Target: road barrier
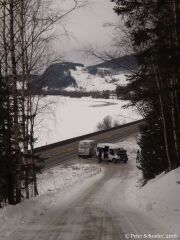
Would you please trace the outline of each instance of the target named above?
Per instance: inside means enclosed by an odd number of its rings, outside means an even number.
[[[61,146],[71,143],[75,141],[79,141],[87,138],[95,136],[108,132],[119,129],[129,126],[138,124],[139,122],[139,124],[144,122],[145,121],[143,118],[142,120],[138,120],[133,122],[127,123],[119,126],[104,130],[91,133],[76,137],[69,139],[54,143],[39,147],[34,149],[35,153],[41,152],[55,148]]]

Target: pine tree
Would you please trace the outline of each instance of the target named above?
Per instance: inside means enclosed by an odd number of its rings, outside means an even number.
[[[5,129],[5,125],[4,121],[6,113],[5,107],[4,104],[5,90],[2,77],[1,70],[1,62],[0,64],[0,113],[1,111],[0,118],[0,200],[1,200],[0,202],[4,199],[5,195],[5,171],[6,173],[5,164],[5,152],[4,147]]]
[[[1,111],[0,118],[0,196],[0,200],[5,202],[7,201],[11,204],[15,204],[14,185],[14,167],[12,157],[12,152],[11,137],[12,133],[11,130],[12,126],[11,123],[12,123],[9,108],[9,94],[8,87],[6,83],[5,79],[2,75],[1,70],[1,62],[0,64],[0,113]]]
[[[150,178],[167,168],[170,170],[180,165],[180,124],[180,118],[179,113],[180,101],[179,96],[180,86],[179,82],[180,74],[179,70],[180,60],[180,50],[179,46],[180,22],[179,18],[180,8],[179,1],[175,0],[170,1],[166,0],[148,0],[144,1],[140,0],[131,1],[113,0],[116,4],[115,9],[116,13],[124,16],[126,26],[129,30],[131,40],[134,47],[136,58],[139,64],[138,71],[129,77],[129,84],[127,88],[129,92],[129,98],[133,105],[137,106],[143,116],[146,117],[147,123],[145,127],[141,129],[142,135],[140,143],[141,150],[141,165],[145,178]],[[163,151],[159,150],[155,152],[156,147],[155,143],[159,145]],[[157,130],[154,126],[158,126]]]

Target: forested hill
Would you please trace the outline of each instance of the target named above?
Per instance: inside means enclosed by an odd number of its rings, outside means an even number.
[[[105,69],[109,69],[120,72],[127,72],[131,70],[133,70],[137,68],[137,64],[136,59],[132,56],[134,55],[126,55],[121,57],[112,59],[108,61],[105,61],[101,63],[87,67],[88,72],[92,74],[96,74],[98,71],[98,69],[105,68]]]
[[[115,73],[125,73],[129,71],[127,70],[133,70],[137,68],[137,64],[134,57],[132,55],[128,55],[122,57],[103,62],[99,64],[86,67],[82,64],[78,63],[68,62],[56,63],[49,66],[40,77],[34,79],[33,84],[32,83],[33,88],[38,89],[42,87],[43,89],[52,90],[57,90],[64,89],[70,86],[75,87],[77,87],[78,81],[77,77],[79,76],[83,82],[84,77],[83,77],[82,73],[87,73],[87,78],[89,73],[89,81],[91,81],[90,79],[94,79],[94,75],[98,76],[99,75],[104,78],[105,76],[114,74]],[[78,73],[78,67],[82,69],[82,71]],[[72,71],[72,69],[75,74],[73,76]],[[98,78],[97,80],[97,85],[98,83]]]
[[[42,86],[43,87],[54,89],[59,89],[64,88],[71,85],[76,85],[76,81],[71,75],[70,69],[71,70],[76,70],[76,67],[84,67],[84,65],[79,63],[65,62],[61,62],[63,63],[57,63],[50,65],[38,79],[36,78],[34,82],[33,80],[33,87],[37,88],[38,87]]]

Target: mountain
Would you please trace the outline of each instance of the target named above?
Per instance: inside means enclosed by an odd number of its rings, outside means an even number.
[[[71,85],[72,86],[76,86],[76,81],[71,75],[71,70],[76,70],[76,67],[84,67],[84,65],[83,64],[68,62],[62,62],[64,63],[59,63],[51,64],[45,71],[38,79],[38,82],[37,79],[33,83],[33,85],[40,85],[44,88],[53,90],[54,89],[60,89],[65,88]]]
[[[135,59],[132,55],[128,55],[98,64],[92,66],[86,67],[82,64],[78,63],[66,62],[51,64],[44,72],[41,76],[33,78],[32,83],[32,87],[34,90],[38,89],[42,89],[47,92],[49,91],[54,92],[60,91],[75,92],[91,92],[97,91],[101,92],[107,90],[114,91],[118,85],[125,85],[127,84],[125,75],[128,74],[128,70],[133,70],[138,67]]]
[[[124,72],[128,72],[136,69],[138,65],[133,55],[127,55],[107,61],[91,66],[87,67],[88,72],[92,74],[96,74],[99,72],[100,72],[104,71],[108,73],[108,71],[112,72],[112,71],[117,73]]]

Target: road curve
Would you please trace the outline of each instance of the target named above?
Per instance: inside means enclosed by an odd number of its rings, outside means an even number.
[[[33,218],[19,230],[18,228],[12,235],[2,240],[88,240],[114,240],[137,239],[146,239],[150,236],[159,234],[164,236],[168,233],[160,223],[143,212],[136,206],[130,205],[128,199],[131,195],[128,195],[128,188],[134,180],[135,168],[135,156],[130,156],[129,160],[127,164],[121,163],[117,164],[109,163],[101,163],[102,173],[89,180],[86,179],[84,183],[75,186],[68,192],[59,198],[56,205],[41,215]],[[77,164],[77,142],[66,145],[53,149],[52,149],[43,154],[49,157],[50,161],[55,160],[53,164],[59,164],[63,158],[68,159],[75,155]],[[125,128],[112,134],[104,134],[95,139],[99,141],[118,141],[121,139],[138,132],[138,125],[129,128]],[[157,239],[156,237],[150,237],[150,239]],[[86,164],[86,160],[84,160],[84,164]],[[49,164],[50,168],[53,165]],[[147,236],[146,238],[140,236]],[[159,237],[159,239],[164,239]]]
[[[131,158],[128,164],[114,164],[110,163],[101,165],[105,172],[96,181],[85,187],[79,190],[73,189],[74,192],[64,199],[63,203],[60,199],[57,205],[46,212],[45,214],[34,219],[21,229],[21,231],[18,231],[11,236],[6,240],[86,240],[111,240],[138,239],[128,237],[131,235],[137,236],[147,234],[155,235],[156,234],[163,234],[164,230],[159,223],[155,222],[148,216],[143,213],[138,209],[128,205],[126,194],[127,186],[131,179],[132,174],[134,170]]]
[[[64,144],[61,146],[53,147],[52,149],[44,150],[43,151],[38,153],[41,157],[45,159],[45,169],[48,169],[57,165],[64,163],[64,162],[72,159],[77,157],[78,146],[79,140],[74,140],[74,141],[70,143]],[[93,139],[97,141],[98,142],[109,142],[111,143],[119,141],[135,133],[139,133],[139,127],[140,123],[138,122],[135,123],[118,129],[113,129],[112,131],[104,132],[94,136],[88,137],[88,139]]]

